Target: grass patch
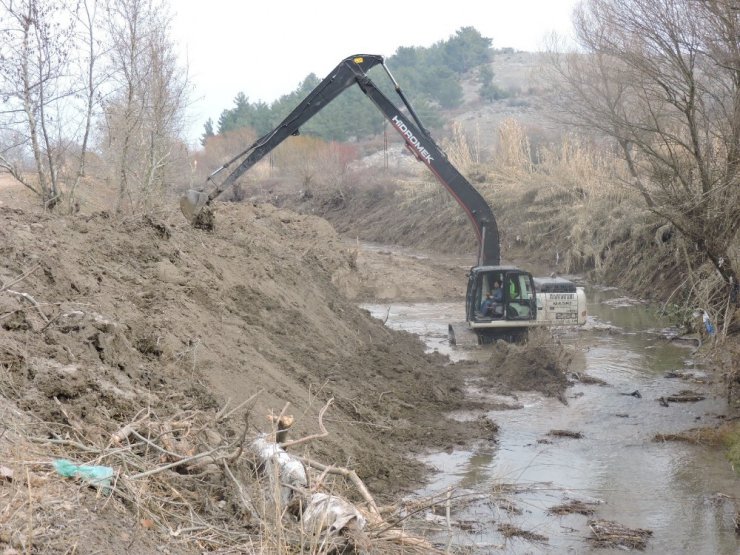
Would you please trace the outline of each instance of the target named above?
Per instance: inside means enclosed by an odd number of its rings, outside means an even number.
[[[724,433],[723,442],[727,449],[727,456],[736,473],[740,472],[740,422],[735,422],[724,425],[728,430]]]

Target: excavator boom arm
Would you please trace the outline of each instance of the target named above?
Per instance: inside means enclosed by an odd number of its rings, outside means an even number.
[[[257,140],[250,147],[214,173],[218,173],[242,157],[246,156],[232,172],[207,197],[208,204],[229,187],[245,172],[291,135],[297,134],[303,125],[346,89],[356,84],[383,114],[402,137],[410,151],[431,170],[440,182],[463,208],[474,227],[479,244],[479,254],[478,265],[498,265],[500,261],[499,235],[495,219],[489,205],[482,196],[448,160],[446,156],[424,128],[397,84],[384,65],[382,55],[356,55],[344,59],[276,128]],[[412,117],[413,121],[400,111],[374,83],[366,73],[377,64],[383,66],[393,82],[396,90]]]

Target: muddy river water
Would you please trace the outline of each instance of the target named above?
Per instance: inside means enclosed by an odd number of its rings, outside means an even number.
[[[625,549],[593,547],[588,519],[607,519],[631,528],[651,529],[645,553],[739,554],[740,543],[734,529],[735,502],[740,504],[740,482],[721,451],[685,443],[653,441],[656,435],[718,424],[727,413],[726,400],[701,381],[705,375],[691,347],[666,340],[667,325],[650,308],[624,298],[615,290],[588,288],[590,320],[601,330],[561,331],[562,341],[578,351],[576,370],[605,381],[606,385],[575,384],[566,391],[568,404],[533,393],[519,393],[494,400],[520,408],[490,411],[486,415],[500,426],[497,441],[481,444],[473,449],[429,454],[422,459],[437,470],[428,486],[417,494],[449,496],[449,511],[427,515],[436,541],[480,553],[617,553]],[[390,326],[419,334],[429,349],[448,354],[453,361],[472,358],[486,360],[490,355],[490,347],[452,348],[447,343],[447,322],[464,320],[463,302],[451,303],[379,304],[364,306]],[[580,514],[552,515],[549,509],[572,500],[584,501],[593,512],[590,517]],[[708,396],[700,402],[661,404],[658,399],[687,389]],[[552,429],[580,432],[580,439],[547,435]],[[509,529],[541,535],[540,540],[502,533]],[[489,395],[478,390],[474,379],[468,383],[469,396]],[[694,374],[697,380],[669,377],[675,373]],[[452,418],[465,419],[479,416],[453,413]]]

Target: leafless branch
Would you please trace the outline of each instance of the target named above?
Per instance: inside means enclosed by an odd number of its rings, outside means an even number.
[[[333,402],[334,398],[330,398],[320,411],[318,417],[318,422],[321,433],[310,435],[296,440],[284,442],[279,445],[285,449],[304,443],[327,436],[329,432],[325,429],[323,422],[323,417],[326,411]]]

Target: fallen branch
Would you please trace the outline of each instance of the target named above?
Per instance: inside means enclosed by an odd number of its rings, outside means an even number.
[[[130,480],[135,480],[160,473],[167,470],[198,460],[211,455],[220,450],[222,448],[218,447],[209,451],[197,454],[174,462],[164,466],[155,468],[142,473],[138,473],[129,477]]]
[[[547,435],[557,437],[564,437],[576,439],[581,439],[585,436],[580,432],[568,430],[562,430],[554,429],[549,431]]]
[[[143,436],[136,431],[131,429],[130,435],[132,435],[157,451],[167,456],[176,461],[182,459],[187,457],[177,453],[161,447],[152,441]]]
[[[240,499],[244,508],[249,514],[250,518],[254,518],[257,513],[244,489],[243,485],[239,482],[233,474],[225,459],[222,463],[226,473],[236,486]]]
[[[249,413],[247,413],[244,418],[245,422],[242,432],[238,440],[238,448],[234,453],[224,458],[228,461],[234,461],[238,459],[241,455],[243,451],[244,445],[245,440],[249,425]]]
[[[688,390],[684,390],[676,394],[670,395],[664,397],[667,402],[696,402],[704,400],[706,398],[704,395]]]
[[[596,547],[616,548],[623,547],[631,549],[644,550],[647,544],[648,538],[654,534],[651,530],[638,528],[631,529],[616,522],[607,520],[589,520],[588,525],[592,533],[590,539]]]
[[[264,392],[264,389],[260,389],[260,390],[242,402],[234,408],[226,412],[228,405],[228,401],[226,404],[219,412],[215,417],[215,421],[218,422],[225,420],[249,403],[262,393]]]
[[[145,409],[141,409],[134,418],[134,421],[121,428],[111,436],[111,443],[118,445],[124,441],[136,430],[136,426],[141,424],[147,420],[151,413],[147,408],[146,413],[140,420],[138,417]]]
[[[9,283],[5,284],[0,279],[0,293],[19,283],[38,269],[41,266],[37,264],[19,276]]]
[[[355,486],[369,506],[372,513],[380,517],[380,512],[372,496],[365,485],[355,471],[341,467],[327,466],[307,458],[299,457],[295,457],[307,466],[323,472],[325,474],[333,474],[342,476],[349,479]]]
[[[579,514],[587,516],[591,516],[595,513],[595,509],[593,507],[598,503],[591,503],[578,500],[571,500],[566,503],[560,504],[549,508],[547,513],[560,516],[570,514]]]
[[[19,292],[5,288],[4,290],[11,294],[13,294],[22,298],[33,305],[46,324],[49,324],[49,321],[47,317],[43,312],[39,304],[29,293]]]
[[[545,543],[549,540],[546,536],[533,532],[519,528],[511,524],[506,523],[498,526],[499,532],[506,538],[518,537],[528,541]]]
[[[280,445],[285,449],[316,439],[328,436],[328,432],[324,426],[323,421],[323,417],[326,411],[333,402],[334,398],[330,398],[320,411],[318,417],[318,422],[321,432],[317,434],[310,435],[296,440],[281,443]]]

